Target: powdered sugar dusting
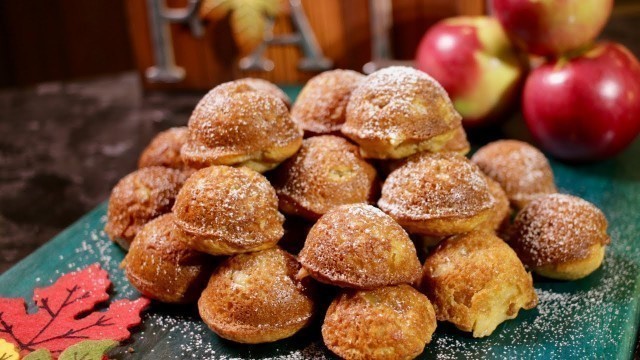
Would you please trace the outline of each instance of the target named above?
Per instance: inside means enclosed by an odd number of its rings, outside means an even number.
[[[387,177],[382,189],[382,196],[378,203],[381,209],[395,217],[406,218],[414,220],[422,220],[454,216],[472,216],[493,206],[495,202],[489,191],[488,185],[479,169],[462,156],[455,154],[436,154],[420,153],[410,158]]]
[[[540,266],[588,258],[592,245],[605,245],[609,243],[609,238],[606,234],[607,222],[603,213],[591,203],[574,196],[562,194],[553,194],[538,197],[526,206],[516,217],[513,227],[513,233],[510,242],[525,264],[532,266]]]
[[[268,241],[278,240],[284,233],[282,226],[284,218],[277,210],[278,202],[275,190],[264,176],[254,171],[244,168],[236,168],[225,166],[213,166],[201,170],[193,174],[187,181],[179,193],[173,210],[176,216],[176,224],[184,231],[196,236],[204,236],[233,243],[239,245],[250,245]]]
[[[430,76],[418,70],[407,67],[393,66],[378,71],[368,76],[357,89],[353,91],[347,109],[346,121],[342,130],[346,135],[355,139],[379,139],[389,142],[395,146],[400,144],[406,140],[426,140],[449,131],[460,125],[460,116],[455,110],[445,90]]]
[[[510,199],[517,207],[521,207],[539,195],[552,193],[556,192],[552,170],[545,156],[536,148],[522,141],[510,140],[499,140],[486,145],[479,149],[470,159],[479,166],[482,171],[501,185]]]
[[[274,182],[278,195],[294,201],[299,207],[318,216],[325,213],[333,207],[344,204],[365,202],[374,203],[377,187],[376,170],[360,156],[357,147],[341,137],[326,135],[306,139],[298,153],[288,160],[274,172]]]
[[[365,77],[361,74],[350,70],[339,70],[325,71],[309,80],[299,95],[291,111],[292,119],[297,123],[305,130],[315,133],[329,133],[340,130],[345,120],[346,108],[352,92],[362,81]]]
[[[188,162],[202,162],[215,163],[225,156],[243,156],[242,161],[249,159],[261,159],[265,152],[289,146],[302,140],[302,131],[291,119],[288,111],[283,101],[266,93],[260,92],[245,84],[234,84],[228,83],[220,86],[226,89],[214,88],[198,103],[189,120],[189,140],[182,150],[182,156]]]
[[[413,283],[420,275],[420,266],[415,247],[402,227],[380,209],[364,204],[351,204],[334,208],[317,221],[309,233],[298,259],[305,268],[322,281],[347,287],[372,288],[403,283]]]

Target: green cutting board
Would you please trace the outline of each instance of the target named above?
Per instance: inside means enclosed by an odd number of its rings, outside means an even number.
[[[570,165],[551,161],[559,191],[582,197],[600,207],[608,217],[612,241],[602,267],[587,278],[573,282],[562,282],[536,278],[535,285],[540,301],[536,309],[523,312],[515,319],[502,324],[490,337],[475,339],[442,322],[420,359],[485,359],[489,358],[582,359],[586,358],[627,359],[632,358],[640,317],[640,140],[630,149],[615,159],[591,165]],[[311,359],[334,358],[321,342],[318,323],[289,339],[266,345],[242,345],[220,339],[201,322],[194,307],[176,307],[154,303],[148,311],[140,328],[135,330],[132,340],[111,353],[112,357],[120,359],[230,359],[242,358],[259,359]],[[128,283],[119,267],[125,253],[107,238],[102,230],[106,219],[106,202],[88,214],[0,277],[0,296],[32,298],[32,288],[48,285],[62,274],[97,262],[108,271],[114,284],[113,298],[130,298],[140,296]],[[505,126],[509,137],[525,134],[515,119],[514,124]],[[290,95],[296,95],[299,88],[285,88]]]

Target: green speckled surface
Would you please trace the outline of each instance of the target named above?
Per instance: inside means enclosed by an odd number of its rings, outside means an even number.
[[[535,309],[523,312],[514,320],[506,322],[487,338],[475,339],[445,324],[440,324],[431,344],[427,346],[421,358],[461,359],[516,358],[555,359],[578,358],[628,359],[633,357],[640,315],[640,140],[617,158],[595,164],[573,165],[552,161],[558,187],[563,192],[583,197],[600,207],[609,219],[612,242],[602,267],[587,278],[573,282],[559,282],[536,278],[535,286],[540,297],[540,305]],[[271,344],[254,346],[240,345],[219,339],[200,322],[194,307],[172,307],[154,304],[130,342],[112,352],[113,357],[121,359],[184,359],[280,358],[284,359],[333,358],[320,341],[318,325],[289,339]],[[117,298],[139,296],[128,284],[118,266],[125,253],[107,239],[102,230],[105,219],[106,204],[102,204],[0,277],[0,296],[32,297],[32,287],[48,285],[61,274],[97,262],[108,270],[114,283],[113,296]],[[527,139],[525,131],[517,118],[507,123],[499,133],[475,134],[479,145],[494,138],[505,136]],[[286,88],[290,95],[296,95],[298,88]],[[134,353],[125,352],[128,347],[133,347]]]

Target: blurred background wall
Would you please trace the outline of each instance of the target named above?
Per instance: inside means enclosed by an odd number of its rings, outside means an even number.
[[[55,80],[67,80],[137,69],[141,73],[153,63],[145,0],[0,0],[0,87],[21,86]],[[266,55],[276,63],[273,72],[240,74],[236,66],[237,52],[231,36],[228,22],[207,23],[205,36],[200,39],[193,38],[187,26],[176,24],[171,26],[176,62],[187,70],[187,79],[177,84],[168,85],[144,83],[146,88],[206,89],[218,83],[240,75],[260,76],[280,83],[293,83],[306,81],[312,74],[298,72],[296,67],[299,57],[297,49],[291,45],[268,49]],[[359,69],[370,59],[370,33],[368,13],[368,0],[302,0],[302,4],[325,55],[334,60],[336,67]],[[459,14],[481,14],[485,11],[484,0],[393,0],[394,27],[391,36],[396,57],[408,59],[412,58],[419,40],[429,26],[441,18]],[[274,31],[278,34],[291,32],[291,25],[284,15],[277,19]],[[170,7],[184,7],[187,0],[166,0]]]
[[[145,0],[0,0],[0,87],[24,86],[54,80],[69,80],[136,69],[141,73],[153,63]],[[199,40],[193,37],[185,25],[171,25],[177,64],[187,69],[187,79],[177,84],[143,84],[148,88],[206,89],[220,82],[242,75],[258,76],[281,83],[305,82],[312,74],[301,73],[295,68],[300,55],[292,45],[269,49],[266,54],[276,65],[274,71],[269,73],[240,73],[236,65],[237,54],[227,22],[207,23],[205,36]],[[325,54],[335,61],[336,67],[359,69],[370,59],[370,35],[367,0],[302,0],[311,25]],[[427,28],[440,18],[461,14],[472,15],[485,13],[487,7],[484,0],[392,0],[394,25],[391,35],[394,53],[399,59],[413,58],[417,44]],[[615,13],[640,6],[640,0],[617,0]],[[276,20],[275,33],[288,33],[292,28],[284,15]],[[170,7],[183,7],[186,0],[166,0]],[[627,45],[635,52],[634,43]]]
[[[51,80],[65,80],[118,72],[133,69],[135,63],[130,43],[125,5],[126,0],[0,0],[0,87],[28,85]]]
[[[137,69],[142,76],[145,69],[153,64],[153,59],[145,0],[0,0],[0,87],[24,86],[54,80],[68,80]],[[258,76],[280,83],[301,83],[314,75],[298,71],[296,67],[300,54],[294,46],[270,47],[265,55],[276,63],[274,70],[268,73],[243,73],[236,67],[238,54],[227,21],[205,23],[205,36],[199,39],[192,36],[187,25],[171,24],[176,63],[187,70],[187,78],[176,84],[150,84],[141,76],[145,89],[207,89],[218,83],[240,76]],[[317,38],[326,56],[334,60],[336,67],[358,69],[371,58],[368,0],[303,0],[302,4]],[[485,0],[393,0],[393,26],[391,37],[394,54],[401,59],[413,59],[416,46],[427,28],[441,18],[457,15],[474,15],[486,13]],[[640,0],[617,0],[614,12],[639,11]],[[291,32],[291,25],[285,13],[276,20],[274,32],[279,34]],[[187,0],[166,0],[169,7],[184,7]],[[636,52],[635,42],[629,41],[626,45]]]

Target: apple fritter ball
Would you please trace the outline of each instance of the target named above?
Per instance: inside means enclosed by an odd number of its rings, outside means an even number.
[[[195,172],[186,182],[177,197],[173,209],[177,226],[183,234],[183,238],[196,250],[215,255],[229,255],[237,253],[261,250],[275,246],[283,235],[284,216],[278,212],[278,200],[274,189],[265,177],[254,171],[244,167],[236,168],[225,166],[213,166]]]
[[[334,208],[320,218],[312,228],[299,255],[299,260],[306,271],[318,281],[332,285],[362,289],[369,289],[383,286],[416,282],[420,274],[420,266],[415,247],[405,231],[393,219],[377,208],[364,204],[351,204]]]
[[[516,317],[520,309],[531,309],[537,305],[537,296],[534,290],[532,278],[526,270],[516,254],[506,243],[489,231],[479,231],[448,238],[441,242],[425,261],[420,287],[433,303],[438,320],[451,322],[461,330],[473,333],[473,337],[484,337],[490,335],[500,323]]]
[[[322,329],[323,341],[328,348],[343,359],[362,359],[381,360],[412,359],[423,352],[425,345],[429,343],[437,325],[434,310],[428,298],[409,285],[401,285],[384,287],[371,290],[347,290],[340,294],[331,304],[327,312]]]
[[[138,166],[140,168],[154,166],[160,166],[178,169],[185,169],[186,167],[180,155],[181,148],[186,143],[188,136],[188,131],[187,127],[174,127],[159,133],[152,140],[143,151],[139,159]]]
[[[602,211],[592,204],[578,197],[562,194],[552,194],[538,197],[527,205],[516,217],[512,228],[509,242],[524,263],[533,271],[545,277],[563,280],[572,280],[585,277],[597,269],[601,264],[604,258],[606,245],[611,242],[607,232],[608,221]]]
[[[355,71],[338,69],[323,72],[309,80],[301,91],[294,104],[291,111],[292,118],[306,133],[310,135],[339,133],[345,119],[346,108],[353,90],[361,83],[365,76]]]
[[[275,170],[274,183],[279,199],[280,210],[286,214],[297,215],[312,220],[316,220],[332,208],[341,205],[355,203],[375,203],[379,190],[379,186],[374,167],[369,164],[359,155],[358,148],[343,138],[330,135],[312,137],[304,140],[301,149],[291,158]]]
[[[502,186],[514,208],[520,209],[538,196],[557,192],[551,167],[544,154],[534,147],[524,142],[515,140],[500,140],[488,144],[479,149],[472,157],[471,161],[478,165],[483,172]]]
[[[145,296],[167,303],[186,303],[195,302],[204,288],[213,264],[212,258],[190,248],[186,244],[180,237],[174,223],[174,215],[170,213],[161,216],[146,224],[134,239],[122,264],[126,275],[132,285]]]
[[[236,342],[252,344],[271,342],[289,337],[310,323],[315,311],[314,284],[310,279],[297,280],[295,275],[301,267],[293,256],[278,248],[272,248],[264,251],[236,255],[227,259],[215,270],[198,302],[199,313],[206,324],[219,336]]]
[[[341,130],[343,134],[359,144],[363,157],[382,159],[406,157],[421,151],[439,152],[455,135],[461,124],[461,117],[454,108],[445,90],[430,76],[418,70],[409,67],[393,66],[382,69],[371,74],[353,91],[347,107],[346,120]]]
[[[151,220],[166,213],[170,212],[179,191],[186,179],[186,174],[178,170],[159,166],[152,166],[139,169],[127,175],[118,182],[111,192],[107,213],[107,222],[105,226],[105,231],[111,239],[126,249],[142,227]]]
[[[464,156],[454,153],[429,153],[423,152],[409,158],[388,176],[383,185],[381,197],[377,205],[411,233],[436,237],[453,235],[468,232],[489,219],[496,201],[491,194],[485,177],[477,166],[468,161]]]
[[[282,101],[266,92],[257,90],[253,86],[240,82],[224,83],[213,89],[199,101],[190,118],[188,126],[189,134],[187,142],[181,149],[182,160],[189,166],[198,169],[213,165],[245,166],[260,172],[270,170],[295,153],[301,145],[303,132],[291,119],[287,108]]]

